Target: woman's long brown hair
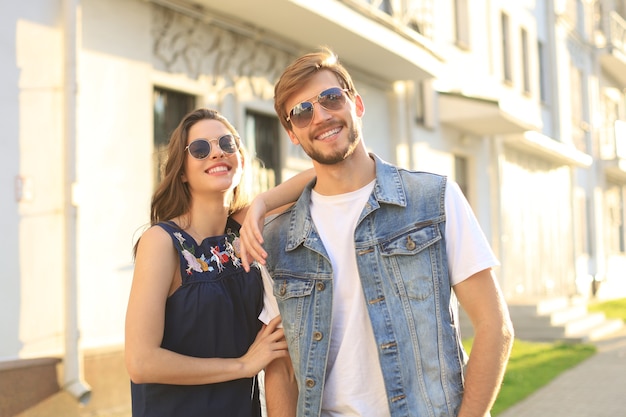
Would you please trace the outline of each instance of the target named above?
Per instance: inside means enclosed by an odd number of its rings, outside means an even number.
[[[173,219],[190,212],[191,196],[187,183],[182,180],[184,171],[187,143],[189,131],[193,125],[204,119],[216,120],[224,124],[233,135],[239,137],[238,132],[226,118],[214,109],[199,108],[187,114],[183,118],[170,137],[167,152],[167,158],[163,174],[163,179],[152,196],[150,215],[150,226],[155,225],[159,222]],[[249,195],[245,189],[245,181],[243,181],[234,188],[229,210],[229,215],[249,205]],[[244,168],[247,157],[244,147],[239,144],[239,151],[244,162]],[[134,247],[133,252],[136,256],[138,241]],[[241,179],[245,179],[244,174]]]

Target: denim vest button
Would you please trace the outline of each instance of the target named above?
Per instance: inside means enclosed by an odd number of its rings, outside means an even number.
[[[415,249],[416,247],[416,243],[412,240],[410,236],[407,238],[406,248],[411,251]]]
[[[319,291],[323,291],[325,288],[325,284],[322,282],[318,282],[316,285],[317,290]]]
[[[305,383],[308,388],[313,388],[316,384],[314,380],[309,378],[307,378]]]
[[[323,336],[321,332],[317,331],[313,333],[313,339],[316,341],[318,341],[322,340]]]

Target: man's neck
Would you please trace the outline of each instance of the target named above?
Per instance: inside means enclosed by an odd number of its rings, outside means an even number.
[[[316,192],[322,195],[333,195],[342,194],[358,190],[374,180],[376,175],[376,169],[375,162],[364,149],[362,150],[357,150],[348,158],[340,163],[331,165],[325,165],[314,163],[317,179],[316,184],[314,188]]]

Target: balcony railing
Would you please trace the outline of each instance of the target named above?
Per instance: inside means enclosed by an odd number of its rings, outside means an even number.
[[[603,160],[613,160],[617,159],[626,160],[626,121],[617,120],[611,123],[607,123],[600,131],[600,155]]]
[[[619,120],[615,122],[615,146],[616,154],[617,158],[624,159],[626,160],[626,121]]]
[[[609,11],[609,39],[610,45],[617,49],[619,49],[622,53],[626,53],[626,21],[619,14],[614,11]]]
[[[376,19],[387,25],[403,31],[409,29],[429,39],[433,38],[434,0],[399,0],[395,1],[385,0],[341,0],[346,4],[368,17]]]

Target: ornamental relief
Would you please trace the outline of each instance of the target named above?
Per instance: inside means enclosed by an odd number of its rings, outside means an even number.
[[[291,62],[294,57],[285,52],[267,45],[260,41],[216,26],[153,4],[152,13],[153,64],[155,69],[170,73],[182,73],[193,79],[206,81],[211,91],[221,96],[226,92],[231,92],[235,89],[237,93],[265,100],[272,99],[274,85],[284,68]]]

